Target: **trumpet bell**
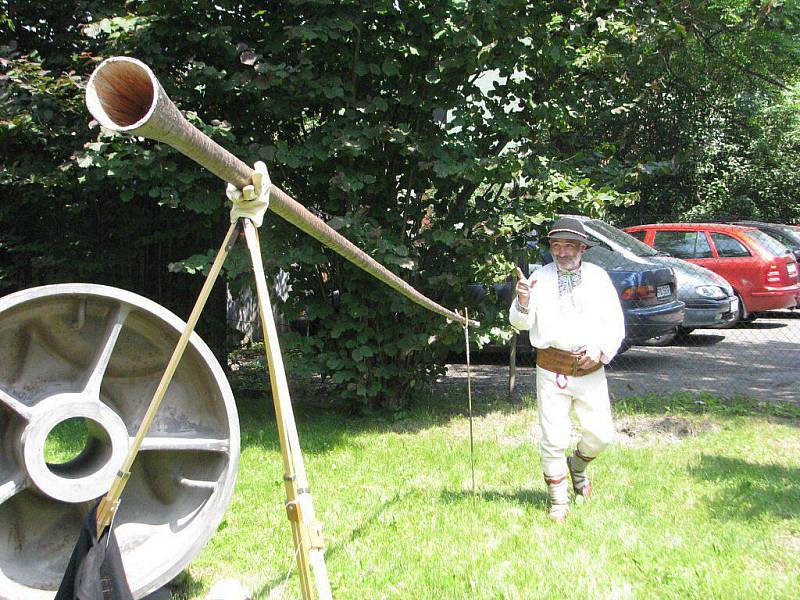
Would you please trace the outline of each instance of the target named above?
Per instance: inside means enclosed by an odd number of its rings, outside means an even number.
[[[96,68],[87,85],[86,104],[93,117],[106,129],[152,139],[166,143],[207,169],[221,179],[241,189],[251,182],[253,171],[250,167],[188,122],[168,97],[151,69],[139,60],[129,57],[113,57],[105,60]],[[447,309],[423,295],[343,237],[306,208],[274,185],[270,197],[270,210],[419,305],[455,321],[465,323],[465,317]]]
[[[113,57],[103,61],[90,77],[86,92],[86,103],[90,112],[102,126],[112,131],[144,137],[166,143],[206,168],[222,179],[239,187],[249,184],[253,170],[237,158],[223,149],[187,121],[169,98],[151,69],[141,61],[130,57]]]
[[[105,61],[94,71],[87,85],[86,102],[89,111],[102,126],[114,131],[130,133],[146,124],[152,117],[156,109],[158,97],[161,86],[150,68],[139,60],[128,57],[114,57]]]

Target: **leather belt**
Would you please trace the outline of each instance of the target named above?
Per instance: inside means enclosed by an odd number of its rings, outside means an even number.
[[[584,376],[594,372],[601,368],[602,362],[588,369],[582,369],[578,367],[578,362],[580,358],[579,354],[569,352],[550,347],[543,349],[537,349],[536,357],[536,364],[541,368],[556,373],[572,376]]]

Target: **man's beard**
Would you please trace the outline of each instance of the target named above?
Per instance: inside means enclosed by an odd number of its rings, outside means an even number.
[[[559,269],[563,271],[573,271],[579,268],[581,262],[580,255],[575,257],[565,258],[559,258],[555,257],[556,262]]]

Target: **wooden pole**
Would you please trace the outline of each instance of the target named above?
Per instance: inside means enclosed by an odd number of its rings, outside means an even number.
[[[253,269],[258,301],[259,316],[261,321],[273,400],[284,467],[284,480],[287,499],[286,505],[287,515],[291,523],[294,541],[298,556],[298,566],[302,594],[305,599],[313,599],[311,567],[313,571],[317,595],[320,600],[327,600],[332,598],[324,555],[324,546],[320,523],[316,519],[300,447],[286,376],[270,301],[261,256],[260,244],[257,230],[249,219],[243,219],[245,237]]]
[[[518,335],[515,331],[510,341],[509,352],[509,386],[508,390],[509,396],[513,402],[513,395],[515,387],[516,377],[516,366],[517,344]]]
[[[161,403],[192,334],[224,262],[238,234],[236,225],[231,225],[213,263],[180,338],[174,350],[126,457],[109,490],[98,506],[96,516],[97,534],[99,539],[105,529],[110,524],[119,505],[120,498],[130,475],[130,470]]]
[[[266,284],[257,231],[249,219],[243,219],[238,222],[243,226],[255,278],[259,311],[263,331],[284,470],[284,479],[287,497],[286,508],[291,525],[295,547],[297,551],[301,588],[304,600],[314,599],[311,572],[313,567],[316,597],[322,600],[332,600],[329,580],[323,554],[324,547],[320,524],[316,519],[304,466],[275,325]],[[98,506],[96,522],[98,537],[111,522],[130,474],[130,470],[163,399],[225,260],[240,231],[239,224],[232,224],[211,268],[180,338],[167,365],[123,465],[120,469],[109,490]]]

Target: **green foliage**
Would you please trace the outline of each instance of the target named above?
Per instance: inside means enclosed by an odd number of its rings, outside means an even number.
[[[797,222],[798,141],[797,63],[800,28],[800,5],[796,2],[738,2],[721,0],[709,3],[661,3],[657,11],[670,26],[654,37],[642,31],[636,43],[652,45],[648,60],[625,72],[627,94],[625,118],[620,120],[624,135],[614,146],[616,159],[642,161],[642,167],[631,182],[642,198],[633,210],[613,211],[619,220],[627,224],[668,220],[732,218],[752,217],[781,222]]]
[[[167,266],[216,244],[224,216],[219,196],[210,191],[220,184],[185,159],[166,152],[156,144],[139,142],[101,130],[86,111],[83,94],[86,78],[99,61],[100,46],[121,44],[121,39],[143,29],[144,19],[125,15],[106,21],[98,18],[121,9],[122,3],[99,2],[52,5],[14,3],[7,32],[13,41],[0,48],[2,115],[0,119],[0,147],[5,160],[0,180],[4,198],[10,199],[0,205],[2,225],[0,292],[5,293],[36,285],[69,281],[83,281],[113,285],[143,294],[186,317],[202,282],[171,274]],[[199,330],[218,351],[224,330],[219,318],[225,294],[215,293],[209,307],[218,314],[201,322]],[[100,20],[102,36],[86,25],[92,19]]]
[[[703,151],[699,152],[693,173],[699,201],[686,211],[689,216],[696,219],[733,218],[753,218],[766,221],[786,223],[800,223],[800,205],[797,201],[797,191],[800,187],[800,104],[800,87],[796,86],[776,98],[763,97],[746,102],[741,101],[720,117],[714,135],[708,135]]]
[[[532,3],[519,0],[380,3],[305,1],[270,3],[260,10],[231,1],[147,2],[2,3],[12,8],[0,25],[9,44],[0,48],[2,108],[0,147],[8,160],[0,180],[5,202],[0,209],[2,224],[0,289],[6,291],[59,280],[101,281],[139,291],[185,316],[227,221],[221,182],[163,145],[110,134],[91,122],[81,99],[86,78],[102,58],[117,54],[135,55],[151,66],[169,95],[193,123],[246,161],[265,160],[276,183],[422,292],[449,307],[466,307],[484,323],[474,334],[479,342],[507,335],[504,311],[468,294],[467,284],[502,282],[513,270],[513,256],[533,227],[561,211],[635,218],[635,203],[644,210],[725,204],[738,197],[765,208],[762,197],[777,193],[783,205],[796,179],[796,121],[784,115],[776,127],[767,110],[796,114],[791,101],[772,93],[794,76],[796,3],[686,2],[599,2]],[[312,335],[289,335],[284,342],[335,387],[336,396],[357,405],[403,405],[409,394],[441,373],[447,349],[462,344],[462,329],[418,308],[285,223],[267,217],[262,233],[266,269],[289,272],[292,292],[281,310],[290,321],[303,316]],[[250,277],[245,255],[238,248],[224,272],[235,291]],[[736,125],[744,106],[752,107],[743,117],[760,133],[755,139]],[[780,172],[769,168],[787,158]],[[219,311],[206,326],[221,322]]]

